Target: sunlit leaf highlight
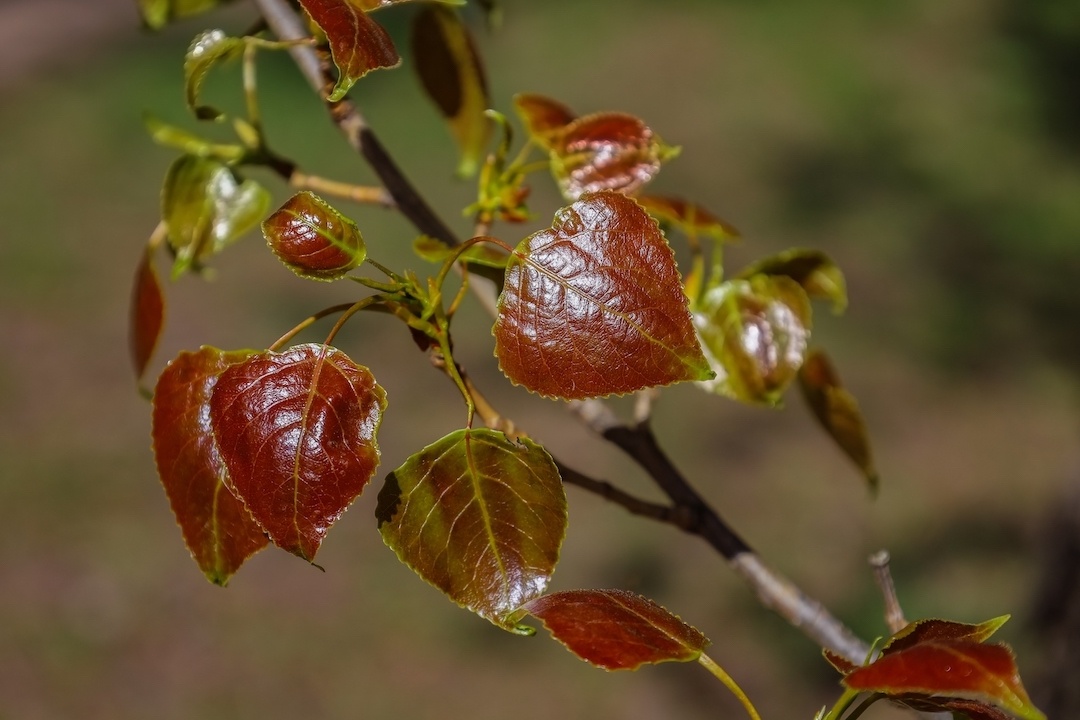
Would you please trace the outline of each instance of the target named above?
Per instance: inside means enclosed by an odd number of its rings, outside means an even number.
[[[455,602],[508,630],[516,629],[515,611],[544,592],[556,565],[567,524],[566,500],[558,470],[546,450],[526,438],[514,443],[501,433],[484,429],[456,431],[420,451],[389,475],[380,494],[376,514],[383,539],[402,561]]]
[[[590,194],[556,213],[552,227],[532,235],[517,246],[507,266],[494,332],[500,367],[510,380],[544,396],[575,399],[625,393],[687,380],[706,380],[713,376],[697,340],[673,255],[657,224],[636,202],[616,192]]]
[[[199,103],[199,94],[206,76],[216,64],[236,58],[243,52],[244,43],[241,39],[229,36],[219,28],[202,32],[194,39],[186,54],[184,63],[185,85],[185,96],[188,107],[199,119],[217,120],[223,117],[222,113],[214,108]]]
[[[385,393],[366,368],[356,365],[343,351],[323,345],[308,344],[294,347],[283,353],[262,352],[228,368],[221,376],[210,400],[210,418],[217,444],[231,477],[231,487],[276,545],[310,561],[314,558],[327,532],[369,482],[380,460],[376,436],[386,404]]]
[[[654,602],[633,593],[621,590],[573,590],[546,595],[526,604],[525,610],[542,621],[551,634],[577,656],[593,665],[608,670],[634,670],[645,664],[673,661],[684,662],[697,660],[709,642],[703,634]]]
[[[267,545],[267,537],[241,502],[234,497],[228,488],[228,472],[216,446],[210,422],[210,401],[212,392],[222,372],[250,356],[254,351],[223,352],[214,348],[205,347],[194,353],[185,352],[169,363],[158,380],[153,399],[153,449],[159,475],[188,548],[200,568],[210,581],[224,586],[246,559]]]
[[[417,72],[428,95],[435,103],[448,123],[461,152],[458,174],[462,176],[472,176],[479,166],[493,131],[493,123],[485,114],[490,102],[485,71],[473,37],[454,9],[430,4],[414,16],[412,28],[412,49]]]
[[[314,280],[331,281],[342,277],[366,259],[366,248],[361,233],[354,223],[317,195],[306,190],[296,194],[262,223],[262,232],[272,250],[286,266],[301,277]]]
[[[401,60],[388,33],[381,25],[367,15],[364,8],[365,3],[354,0],[300,0],[301,5],[327,37],[333,61],[339,71],[339,78],[328,99],[333,102],[341,100],[358,80],[372,70],[396,67]]]

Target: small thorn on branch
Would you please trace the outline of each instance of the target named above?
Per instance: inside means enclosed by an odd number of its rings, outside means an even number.
[[[890,569],[890,554],[884,549],[870,556],[869,562],[874,572],[875,578],[884,598],[885,608],[885,619],[890,632],[894,634],[905,628],[908,624],[899,602]]]

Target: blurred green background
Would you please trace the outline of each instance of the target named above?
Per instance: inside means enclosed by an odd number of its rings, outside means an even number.
[[[499,32],[477,31],[497,108],[509,113],[514,92],[549,93],[582,113],[616,109],[638,114],[684,154],[664,168],[652,189],[696,200],[742,229],[747,241],[729,252],[732,267],[792,245],[824,249],[848,272],[852,309],[840,319],[819,311],[815,332],[860,400],[872,430],[884,485],[874,501],[795,396],[781,413],[744,407],[685,386],[665,391],[654,422],[678,464],[754,547],[868,639],[886,632],[866,555],[888,547],[906,613],[974,621],[1013,612],[1005,629],[1036,702],[1062,719],[1080,712],[1053,683],[1069,651],[1064,616],[1080,636],[1080,594],[1068,595],[1080,561],[1069,493],[1080,465],[1076,387],[1080,361],[1080,4],[1073,0],[716,0],[507,2]],[[246,3],[149,35],[126,0],[5,0],[0,6],[0,486],[0,716],[7,720],[454,718],[714,718],[743,712],[701,667],[667,665],[619,675],[593,670],[544,636],[516,638],[451,605],[383,547],[372,514],[380,477],[332,531],[319,557],[324,574],[279,551],[253,557],[225,591],[205,582],[185,550],[156,476],[149,447],[149,406],[134,392],[125,345],[130,280],[142,245],[157,222],[158,187],[173,153],[151,145],[140,125],[143,110],[193,128],[181,101],[182,55],[192,36],[210,26],[243,32],[255,15]],[[838,694],[837,679],[811,643],[761,607],[705,543],[639,519],[571,487],[571,525],[554,588],[621,587],[646,593],[704,631],[715,642],[711,655],[732,673],[767,718],[807,718]],[[186,277],[168,288],[169,320],[153,373],[180,349],[264,347],[313,310],[351,298],[354,289],[299,281],[252,235],[216,260],[214,283]],[[381,434],[384,471],[464,421],[459,399],[395,323],[366,316],[348,327],[339,344],[385,385],[391,403]],[[403,68],[366,77],[352,93],[376,130],[427,196],[464,234],[471,185],[453,180],[455,149],[433,107],[423,98],[407,57]],[[641,472],[571,421],[560,407],[509,386],[497,372],[486,318],[473,306],[461,318],[460,358],[496,405],[559,455],[583,470],[656,498]],[[285,57],[263,57],[262,96],[270,139],[307,171],[359,183],[372,181]],[[341,206],[358,221],[375,258],[393,267],[426,268],[407,251],[414,233],[403,220],[377,208]],[[497,225],[492,233],[514,243],[549,220],[559,201],[548,178],[537,176],[531,205],[538,221],[526,228]],[[240,74],[234,65],[207,83],[211,101],[234,107]],[[404,50],[412,6],[379,12]],[[283,202],[288,192],[278,180],[255,171]],[[871,717],[901,717],[881,707]]]

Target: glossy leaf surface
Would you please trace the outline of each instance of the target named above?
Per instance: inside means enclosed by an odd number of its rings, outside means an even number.
[[[460,254],[460,259],[469,263],[497,268],[505,268],[511,256],[490,243],[477,243]],[[455,251],[449,245],[437,239],[426,236],[421,236],[414,240],[413,247],[418,256],[430,262],[444,262]]]
[[[329,98],[330,102],[342,99],[356,81],[372,70],[396,67],[401,60],[390,37],[383,27],[364,13],[364,3],[351,0],[300,0],[301,5],[326,35],[329,43],[332,58],[339,71],[339,78]]]
[[[761,260],[749,266],[739,273],[738,278],[746,279],[758,274],[788,277],[800,284],[810,297],[830,300],[833,305],[833,312],[838,314],[844,311],[848,303],[845,278],[840,270],[827,255],[819,251],[802,249],[792,249]]]
[[[558,471],[546,450],[525,438],[515,444],[498,431],[468,429],[456,431],[420,451],[388,476],[380,495],[376,514],[383,539],[408,566],[458,604],[507,629],[515,629],[514,613],[520,606],[543,593],[554,570],[567,526],[566,498]]]
[[[236,58],[243,52],[244,43],[241,39],[229,36],[219,28],[202,32],[194,39],[186,54],[184,63],[185,85],[185,96],[188,107],[199,119],[216,120],[222,118],[222,113],[214,108],[199,103],[199,94],[207,73],[218,63]]]
[[[158,380],[153,401],[153,448],[159,475],[188,548],[196,562],[210,581],[224,586],[246,559],[267,545],[268,538],[243,505],[228,489],[228,472],[215,444],[210,419],[211,394],[222,372],[252,355],[251,351],[224,352],[206,346],[195,353],[183,352],[167,366]]]
[[[680,381],[709,379],[712,375],[696,337],[672,252],[654,220],[635,201],[617,193],[607,192],[589,195],[556,213],[552,228],[534,234],[519,244],[508,263],[494,331],[500,367],[510,380],[546,397],[582,398],[624,393]]]
[[[458,174],[465,177],[474,174],[482,159],[493,130],[493,122],[484,114],[490,104],[486,75],[472,35],[453,9],[436,5],[429,5],[414,16],[412,30],[412,48],[418,74],[425,90],[447,120],[461,152]]]
[[[149,28],[159,30],[172,20],[197,15],[212,9],[223,3],[223,0],[137,0],[144,21]]]
[[[665,145],[639,118],[623,113],[600,113],[577,119],[568,125],[551,140],[551,164],[552,172],[564,196],[569,200],[576,200],[584,194],[606,190],[632,194],[658,174],[662,161],[674,156],[678,151]]]
[[[543,148],[551,150],[554,142],[568,125],[576,119],[576,115],[566,106],[550,98],[535,94],[517,94],[513,99],[515,109],[524,122],[527,131],[533,140]]]
[[[879,478],[873,460],[868,431],[856,399],[841,385],[839,377],[827,355],[822,350],[811,350],[798,374],[800,388],[804,398],[817,420],[835,442],[862,472],[872,487],[877,488]]]
[[[129,343],[136,379],[141,379],[157,345],[164,323],[165,301],[157,273],[153,266],[152,250],[147,247],[137,268],[130,306]]]
[[[709,642],[702,633],[650,600],[624,590],[576,590],[546,595],[527,604],[524,609],[541,620],[553,636],[579,657],[596,666],[609,670],[634,670],[644,664],[672,661],[684,662],[697,660]]]
[[[707,354],[717,374],[715,379],[704,383],[705,388],[743,402],[776,405],[787,386],[796,376],[807,351],[811,325],[811,308],[806,292],[790,278],[758,275],[749,279],[726,282],[706,292],[699,304],[694,317]]]
[[[1033,706],[1023,686],[1011,651],[1005,645],[988,645],[965,640],[927,640],[898,651],[885,654],[873,663],[849,673],[843,681],[846,686],[856,690],[881,693],[894,697],[915,696],[917,700],[929,705],[939,698],[943,704],[953,699],[969,700],[1000,708],[1027,720],[1045,720],[1045,716]]]
[[[262,232],[272,250],[286,266],[302,278],[327,281],[339,279],[366,259],[366,247],[360,232],[354,223],[318,196],[308,191],[303,191],[296,194],[262,223]]]
[[[236,144],[222,144],[214,143],[187,131],[163,122],[148,112],[144,117],[144,125],[154,142],[162,146],[175,148],[180,150],[187,155],[216,159],[226,163],[236,163],[246,155],[247,151],[243,146]]]
[[[978,624],[969,624],[939,619],[926,619],[915,621],[891,637],[882,647],[882,654],[898,652],[923,642],[939,640],[961,640],[978,643],[984,642],[988,639],[1009,620],[1010,616],[1006,615]]]
[[[682,199],[664,196],[643,195],[636,199],[651,215],[664,222],[670,222],[689,234],[709,236],[721,241],[729,241],[742,238],[738,230],[700,206]]]
[[[176,255],[172,273],[174,277],[223,249],[231,242],[256,225],[268,209],[270,195],[263,187],[251,180],[240,181],[228,167],[217,161],[188,155],[184,155],[177,159],[168,170],[162,193],[162,217],[168,228],[168,240]]]
[[[356,365],[342,351],[324,345],[308,344],[294,347],[283,353],[263,352],[227,369],[220,378],[211,398],[210,414],[214,435],[232,480],[231,486],[276,545],[310,561],[314,558],[328,530],[369,482],[380,460],[376,436],[386,402],[385,393],[366,368]]]

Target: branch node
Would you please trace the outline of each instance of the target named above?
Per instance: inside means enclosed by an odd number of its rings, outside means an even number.
[[[908,625],[897,596],[895,586],[889,566],[891,558],[889,552],[883,549],[870,556],[869,562],[874,572],[875,578],[884,598],[885,610],[885,621],[891,633],[895,634]]]

